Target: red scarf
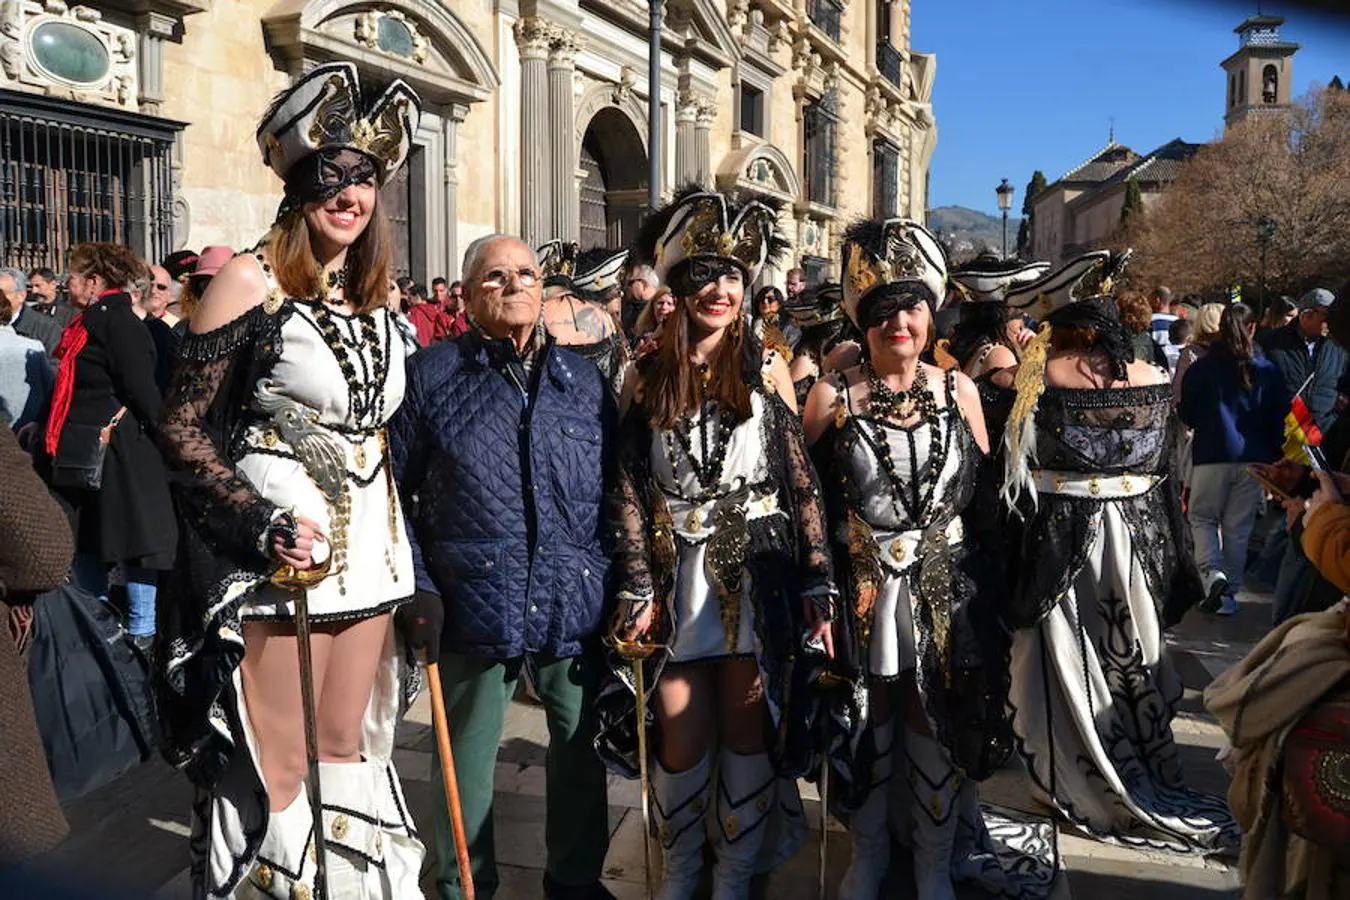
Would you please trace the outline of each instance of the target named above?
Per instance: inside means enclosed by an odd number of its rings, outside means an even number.
[[[55,382],[44,441],[45,452],[50,456],[55,456],[73,396],[77,358],[88,342],[88,332],[83,322],[83,311],[74,317],[66,326],[53,356],[60,363]],[[111,294],[121,293],[116,288],[98,294],[98,301]]]

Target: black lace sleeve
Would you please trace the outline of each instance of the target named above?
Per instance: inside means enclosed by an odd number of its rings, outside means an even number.
[[[279,340],[272,332],[280,327],[276,317],[257,307],[228,324],[206,334],[188,334],[183,341],[159,428],[161,448],[167,462],[181,474],[175,480],[181,513],[218,552],[224,552],[253,569],[268,569],[272,562],[259,545],[278,507],[262,497],[244,475],[237,471],[228,453],[228,443],[239,414],[246,406],[249,386],[258,356],[274,352]]]
[[[628,414],[619,428],[619,444],[617,460],[606,496],[605,520],[611,561],[611,593],[617,601],[651,599],[654,595],[649,538],[652,514],[644,498],[649,485],[648,456],[650,452],[651,430],[640,408],[635,406]]]
[[[772,411],[774,430],[784,438],[784,473],[785,485],[792,500],[797,544],[797,554],[802,596],[835,592],[832,558],[830,551],[825,509],[818,477],[809,453],[800,421],[777,395],[768,395],[767,404]]]

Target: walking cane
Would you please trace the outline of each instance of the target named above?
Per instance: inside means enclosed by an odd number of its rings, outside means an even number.
[[[307,590],[303,587],[294,591],[303,723],[307,766],[306,782],[312,817],[315,860],[315,893],[317,900],[326,900],[329,896],[326,878],[326,843],[323,821],[323,810],[320,786],[317,738],[316,713]]]
[[[450,816],[460,878],[461,895],[466,900],[474,900],[475,893],[468,849],[457,778],[454,766],[448,721],[437,662],[428,662],[425,667],[431,693],[433,722],[438,748],[447,806]]]

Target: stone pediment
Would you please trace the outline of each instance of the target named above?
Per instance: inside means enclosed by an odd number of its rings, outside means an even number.
[[[762,142],[729,152],[723,158],[716,177],[717,188],[724,191],[739,190],[765,194],[790,203],[795,201],[801,192],[801,183],[787,155],[772,143]]]
[[[271,48],[286,59],[292,72],[303,71],[307,63],[341,59],[353,62],[361,69],[386,79],[399,77],[408,82],[428,105],[445,107],[483,101],[501,83],[494,65],[474,36],[442,0],[389,0],[376,4],[346,0],[281,0],[262,18]]]

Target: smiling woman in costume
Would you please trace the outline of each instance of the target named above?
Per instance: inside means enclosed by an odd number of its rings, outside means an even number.
[[[1004,497],[1022,522],[1018,569],[1004,617],[1013,632],[1010,701],[1019,747],[1038,791],[1057,811],[1098,837],[1136,846],[1184,852],[1209,852],[1236,846],[1238,833],[1222,799],[1187,789],[1170,725],[1184,686],[1164,654],[1159,610],[1188,608],[1202,596],[1173,474],[1175,430],[1167,372],[1135,358],[1109,289],[1125,258],[1102,251],[1082,256],[1038,282],[1009,293],[1010,307],[1025,307],[1047,324],[1024,352],[1015,376],[1016,396],[1007,428]]]
[[[687,190],[646,222],[638,246],[677,298],[657,350],[640,360],[624,392],[629,409],[621,430],[619,483],[610,504],[617,594],[614,638],[654,642],[663,649],[655,656],[653,793],[666,866],[661,900],[689,900],[700,883],[707,812],[715,817],[716,853],[712,895],[719,900],[746,898],[752,874],[790,857],[805,836],[795,783],[778,778],[775,756],[783,749],[765,738],[781,723],[791,656],[802,639],[803,619],[822,634],[833,609],[834,590],[818,488],[794,411],[793,388],[784,362],[754,341],[744,312],[745,288],[781,250],[776,210],[760,202],[738,203],[724,195]],[[632,721],[632,695],[619,694],[628,704],[612,717],[602,708],[601,751],[622,770],[635,772]]]
[[[388,309],[391,250],[378,192],[405,160],[419,117],[418,98],[399,81],[364,109],[355,67],[344,63],[316,68],[275,100],[256,132],[265,162],[284,180],[286,193],[275,224],[257,251],[234,258],[214,277],[185,337],[163,429],[166,452],[182,473],[178,501],[185,532],[185,564],[171,605],[160,700],[168,754],[195,782],[193,873],[196,890],[208,896],[302,897],[314,892],[313,815],[303,778],[307,764],[297,663],[296,599],[304,591],[313,630],[311,645],[329,897],[416,898],[422,853],[391,760],[401,681],[390,613],[413,593],[411,555],[388,460],[385,427],[404,397],[404,346]]]
[[[919,357],[934,340],[934,311],[947,295],[946,257],[933,235],[916,222],[899,219],[856,223],[843,236],[843,311],[865,337],[864,363],[824,377],[809,394],[803,422],[823,481],[844,601],[834,627],[835,671],[854,685],[828,718],[827,741],[837,808],[848,810],[854,856],[840,886],[840,900],[876,900],[889,863],[892,819],[911,823],[917,896],[930,900],[954,897],[954,881],[972,879],[1012,896],[1030,896],[1053,883],[1053,863],[1024,859],[1016,885],[1000,870],[981,816],[974,779],[987,777],[1007,754],[1011,741],[1003,718],[1006,685],[1001,667],[1004,651],[993,610],[979,607],[990,595],[976,578],[982,563],[965,535],[962,518],[973,492],[977,468],[987,448],[979,397],[969,377],[923,363]],[[891,787],[898,782],[908,787],[897,796]]]

